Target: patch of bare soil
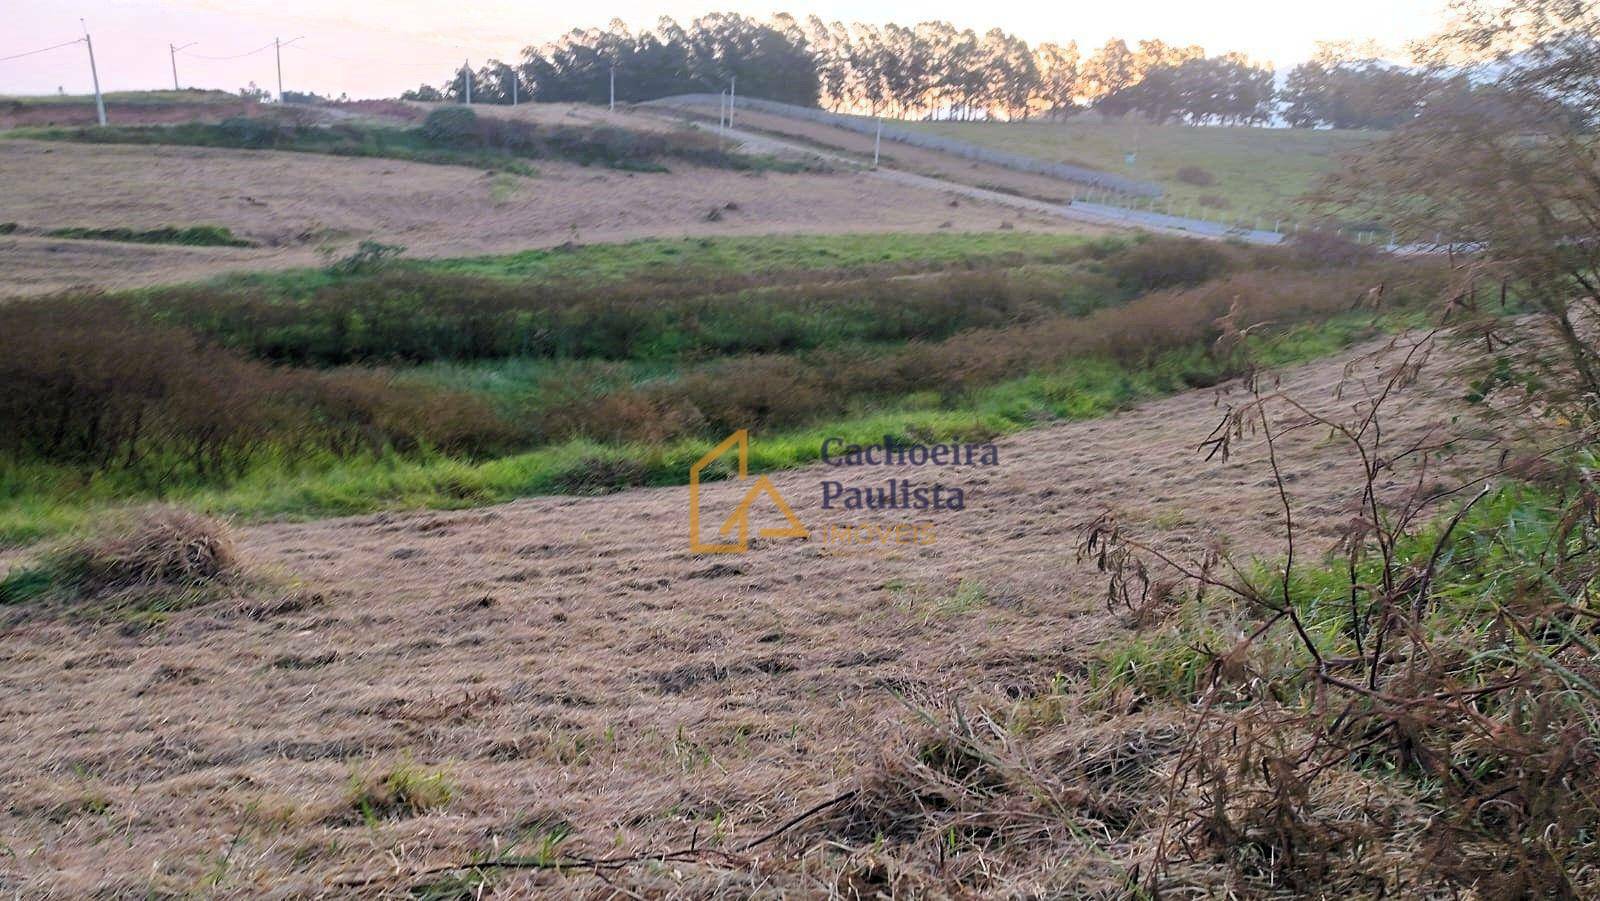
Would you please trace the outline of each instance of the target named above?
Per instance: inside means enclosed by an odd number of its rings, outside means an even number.
[[[0,641],[0,830],[7,844],[0,885],[31,897],[214,891],[225,895],[405,892],[432,868],[513,847],[531,855],[544,837],[571,832],[565,851],[598,855],[750,839],[838,792],[916,719],[902,699],[931,704],[983,690],[1022,700],[1046,692],[1057,674],[1080,674],[1100,643],[1125,633],[1103,606],[1101,578],[1073,560],[1081,527],[1109,507],[1174,551],[1198,551],[1223,534],[1243,553],[1276,554],[1283,515],[1257,439],[1247,438],[1232,461],[1204,461],[1196,448],[1240,392],[1194,391],[1101,420],[1050,425],[1000,441],[998,466],[968,469],[811,467],[772,479],[812,531],[869,517],[820,509],[822,479],[872,486],[897,477],[964,487],[965,510],[878,518],[932,523],[935,543],[883,554],[828,555],[815,540],[759,539],[746,555],[697,555],[687,552],[687,488],[637,490],[606,496],[541,498],[467,512],[393,514],[242,529],[239,552],[249,567],[298,581],[281,595],[175,613],[155,628],[16,613]],[[833,876],[786,860],[778,841],[741,856],[745,862],[623,867],[604,878],[647,894],[823,893]],[[1285,433],[1279,444],[1305,549],[1327,537],[1357,501],[1355,466],[1319,432]],[[1385,427],[1395,446],[1450,425],[1451,392],[1423,384]],[[1283,387],[1327,410],[1348,408],[1355,395],[1334,396],[1352,354],[1287,372]],[[524,891],[611,894],[593,873],[516,870],[504,884]],[[720,482],[707,488],[707,509],[731,510],[744,486]],[[1356,361],[1354,375],[1374,376],[1375,363]]]
[[[1081,231],[1086,227],[966,199],[953,208],[944,194],[851,173],[746,173],[677,165],[671,173],[629,173],[542,161],[536,179],[461,167],[295,153],[179,147],[96,146],[30,141],[0,141],[0,196],[5,197],[4,219],[34,230],[71,226],[148,228],[202,224],[221,225],[264,246],[255,250],[183,249],[96,242],[47,242],[23,236],[0,236],[0,294],[38,293],[83,284],[110,287],[146,285],[238,270],[313,265],[350,252],[363,238],[404,245],[411,257],[454,256],[516,251],[571,242],[599,242],[681,236],[998,229],[1004,221],[1024,230]],[[737,210],[708,218],[709,211],[732,203]]]

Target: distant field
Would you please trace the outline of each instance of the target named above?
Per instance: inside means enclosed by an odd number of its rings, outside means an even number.
[[[1338,156],[1382,136],[1378,132],[1230,127],[1196,127],[1123,122],[1070,121],[1065,123],[901,123],[908,127],[1057,162],[1076,164],[1161,183],[1180,213],[1192,208],[1208,217],[1239,220],[1293,218],[1302,215],[1294,201],[1336,165]],[[1212,178],[1210,185],[1195,185],[1179,179],[1178,172],[1185,167],[1195,167]],[[1133,164],[1126,162],[1129,153],[1136,154]]]
[[[855,241],[842,233],[991,233],[995,245],[1014,245],[1028,231],[1087,232],[1087,226],[972,200],[953,207],[942,194],[855,173],[758,173],[684,166],[671,173],[635,173],[540,160],[538,178],[376,158],[210,148],[89,144],[0,139],[0,223],[17,222],[18,232],[0,237],[1,293],[41,293],[84,284],[115,288],[194,280],[224,272],[324,265],[350,253],[362,239],[406,246],[405,259],[509,253],[570,243],[584,245],[657,237],[717,237],[834,233],[833,248],[849,254]],[[120,228],[143,230],[195,224],[222,226],[258,248],[147,248],[103,242],[47,240],[40,235],[59,228]],[[537,253],[505,266],[537,265]],[[571,264],[571,255],[551,258]]]
[[[181,103],[236,103],[241,101],[242,97],[225,91],[189,89],[172,91],[165,90],[108,92],[102,95],[106,103],[135,105],[146,104],[159,105]],[[94,99],[92,94],[50,94],[44,95],[0,95],[0,104],[18,104],[30,106],[92,104]]]
[[[256,100],[220,91],[183,90],[179,91],[136,91],[107,93],[103,97],[109,123],[113,125],[215,122],[234,116],[251,115],[263,108]],[[0,130],[33,127],[64,127],[93,125],[98,119],[93,95],[53,95],[0,95]]]

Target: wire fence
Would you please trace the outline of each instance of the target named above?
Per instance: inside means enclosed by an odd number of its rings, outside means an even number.
[[[1164,190],[1156,183],[1128,178],[1084,167],[1048,161],[998,150],[951,138],[887,125],[882,125],[883,140],[936,151],[1013,170],[1052,177],[1127,195],[1141,197],[1160,197]],[[878,120],[829,112],[824,110],[756,98],[737,97],[737,107],[833,126],[870,136],[878,134]],[[649,101],[648,105],[681,106],[717,105],[725,100],[720,94],[685,94]]]
[[[1074,186],[1068,203],[1076,211],[1105,220],[1210,238],[1238,240],[1258,244],[1280,244],[1304,229],[1333,233],[1354,243],[1375,245],[1396,253],[1428,253],[1459,245],[1437,235],[1430,240],[1401,243],[1394,233],[1382,230],[1310,225],[1283,219],[1258,218],[1252,219],[1208,218],[1197,203],[1184,204],[1165,195],[1160,185],[1091,169],[1009,153],[955,139],[884,125],[881,138],[1064,181]],[[878,120],[757,98],[738,97],[737,107],[836,127],[866,135],[877,135]],[[703,93],[679,95],[648,101],[643,104],[677,108],[726,104],[726,95]]]

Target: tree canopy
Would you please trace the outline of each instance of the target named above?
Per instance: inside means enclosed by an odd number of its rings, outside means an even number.
[[[654,27],[637,30],[614,18],[605,28],[576,29],[545,45],[527,47],[516,62],[490,61],[474,71],[459,70],[438,86],[425,85],[403,96],[421,100],[463,99],[469,77],[473,102],[510,103],[515,97],[527,100],[606,103],[615,78],[615,99],[629,103],[685,93],[719,92],[734,84],[741,95],[854,112],[910,118],[969,119],[1063,118],[1090,107],[1113,117],[1130,114],[1192,124],[1260,124],[1277,121],[1298,127],[1393,128],[1412,120],[1440,93],[1471,88],[1466,80],[1380,61],[1372,49],[1328,44],[1316,58],[1289,71],[1281,89],[1274,69],[1233,52],[1209,57],[1201,46],[1113,39],[1086,54],[1074,43],[1030,43],[998,28],[981,33],[937,20],[912,25],[827,22],[813,15],[802,21],[782,13],[766,20],[730,13],[713,13],[684,24],[663,16]]]

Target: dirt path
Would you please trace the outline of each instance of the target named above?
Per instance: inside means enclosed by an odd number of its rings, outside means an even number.
[[[1254,440],[1230,462],[1203,462],[1194,449],[1234,397],[1205,389],[1101,420],[1050,425],[999,442],[998,466],[929,473],[878,467],[844,476],[854,486],[900,476],[964,487],[966,509],[913,518],[935,524],[934,544],[887,555],[825,555],[815,542],[765,538],[746,556],[696,556],[686,552],[686,488],[638,490],[597,498],[539,498],[468,512],[384,515],[243,529],[242,550],[256,569],[296,583],[271,601],[225,602],[173,615],[158,627],[25,617],[0,636],[0,832],[0,887],[33,896],[208,890],[229,894],[405,889],[420,871],[565,826],[577,833],[572,849],[594,852],[683,844],[691,834],[749,837],[832,793],[911,717],[903,703],[986,689],[1026,698],[1084,667],[1099,643],[1122,632],[1100,602],[1101,580],[1073,559],[1080,527],[1108,506],[1174,551],[1195,550],[1225,534],[1240,552],[1273,554],[1282,513]],[[1307,546],[1321,548],[1353,499],[1353,466],[1321,433],[1299,430],[1280,442]],[[364,825],[348,805],[352,776],[397,766],[444,774],[453,796],[438,810]],[[1396,445],[1449,422],[1451,392],[1417,387],[1386,426]],[[820,509],[820,482],[838,472],[822,465],[773,477],[812,530],[844,518]],[[1328,409],[1349,407],[1333,393],[1352,354],[1289,371],[1283,387]],[[706,879],[693,871],[618,872],[620,883]],[[723,482],[707,489],[709,509],[729,510],[741,486]],[[581,889],[583,876],[519,874],[527,882]]]

